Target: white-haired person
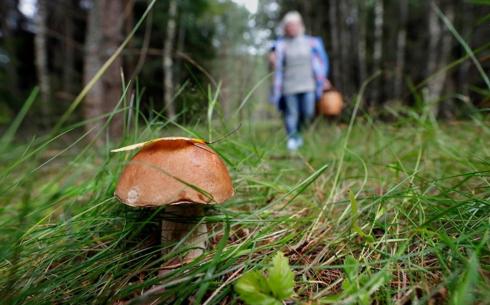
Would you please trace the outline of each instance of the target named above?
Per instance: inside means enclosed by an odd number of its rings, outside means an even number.
[[[325,50],[322,39],[304,34],[305,30],[301,15],[297,12],[289,12],[284,17],[281,24],[282,36],[274,42],[269,59],[273,65],[274,71],[274,80],[271,100],[283,113],[285,125],[288,137],[287,148],[292,151],[296,150],[304,144],[300,132],[302,127],[309,124],[315,115],[316,103],[320,98],[325,87],[331,84],[326,80],[329,68],[328,56]]]

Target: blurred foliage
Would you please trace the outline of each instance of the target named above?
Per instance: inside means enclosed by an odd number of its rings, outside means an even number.
[[[173,53],[174,61],[174,80],[176,96],[177,112],[182,114],[179,119],[195,121],[199,119],[203,108],[207,104],[208,84],[216,86],[218,81],[210,80],[212,66],[224,44],[238,46],[245,30],[250,13],[243,7],[231,1],[209,0],[178,0],[178,10],[176,36]],[[49,78],[52,89],[51,102],[55,110],[53,115],[58,116],[62,114],[82,87],[84,52],[87,20],[92,1],[62,0],[48,1],[48,56]],[[12,113],[18,112],[29,93],[37,83],[33,40],[36,30],[36,16],[26,16],[19,10],[20,0],[1,0],[0,5],[0,17],[2,21],[2,29],[0,39],[0,99],[2,121],[8,120]],[[162,53],[166,32],[168,1],[157,1],[148,20],[149,24],[143,25],[123,53],[124,71],[126,82],[132,75],[142,90],[142,107],[146,112],[161,111],[163,107],[162,97],[163,93]],[[135,1],[125,0],[126,9],[121,21],[125,23],[125,36],[129,32],[145,11],[149,1]],[[74,56],[73,66],[66,68],[68,56]],[[70,85],[65,83],[67,71],[72,72]],[[73,54],[68,54],[67,42],[73,46]],[[37,123],[37,118],[33,117],[30,123]],[[74,29],[70,33],[67,24]],[[41,106],[34,104],[34,110]],[[145,39],[149,40],[145,46]]]
[[[490,29],[489,25],[490,7],[487,0],[460,1],[432,0],[434,1],[407,0],[407,7],[403,9],[402,0],[347,0],[343,1],[327,0],[261,0],[257,18],[258,26],[271,29],[271,37],[278,37],[277,29],[283,15],[288,11],[297,10],[302,14],[308,34],[323,37],[331,62],[330,78],[335,86],[349,98],[354,97],[358,92],[363,82],[376,72],[377,68],[374,57],[374,50],[376,42],[375,31],[375,6],[382,4],[383,8],[382,19],[382,56],[379,69],[383,72],[378,80],[368,87],[363,109],[374,116],[395,104],[413,107],[417,101],[416,94],[421,94],[437,73],[446,72],[440,102],[440,118],[461,118],[471,116],[475,107],[482,109],[488,108],[488,94],[484,91],[490,89],[463,47],[438,17],[440,32],[436,38],[431,37],[429,26],[429,14],[433,10],[432,3],[436,4],[442,12],[449,15],[454,12],[452,22],[454,27],[473,51],[486,73],[490,70]],[[431,39],[438,39],[436,71],[429,71],[430,54],[435,51],[429,49]],[[446,35],[450,37],[450,48],[447,60],[442,59],[443,40]],[[397,93],[394,87],[399,72],[402,72],[401,92]],[[400,34],[404,30],[406,39],[405,47],[399,48]],[[380,91],[379,99],[372,100],[371,94],[374,89]],[[400,53],[404,59],[404,66],[400,68],[398,58]],[[406,15],[406,21],[401,16],[402,10]],[[335,40],[334,35],[337,35],[337,45]]]
[[[177,26],[173,54],[173,72],[176,109],[181,123],[201,121],[204,117],[209,89],[221,88],[220,111],[228,118],[243,103],[254,118],[270,118],[271,108],[264,104],[268,94],[267,63],[263,54],[270,46],[269,40],[277,37],[276,29],[284,12],[297,9],[304,17],[307,33],[320,36],[324,39],[332,64],[330,76],[335,86],[343,92],[347,101],[354,97],[364,80],[375,72],[376,66],[373,58],[375,3],[383,3],[383,53],[380,68],[383,72],[377,83],[368,87],[364,110],[375,116],[390,119],[391,107],[418,107],[419,98],[433,74],[427,71],[429,51],[428,13],[430,9],[429,1],[409,0],[406,24],[400,20],[400,1],[385,0],[375,1],[347,0],[341,3],[337,1],[275,0],[260,0],[257,13],[253,15],[244,7],[231,0],[182,0],[178,2]],[[66,110],[82,87],[87,19],[93,0],[53,0],[48,2],[48,66],[53,122]],[[34,86],[38,83],[35,66],[36,10],[33,16],[24,15],[19,8],[21,0],[0,0],[0,123],[8,121],[17,113]],[[168,1],[157,1],[149,18],[139,30],[123,54],[123,70],[126,83],[132,77],[134,86],[140,88],[142,110],[146,113],[159,112],[163,109],[163,94],[162,49],[165,41],[168,9]],[[447,71],[441,102],[441,116],[449,118],[469,117],[478,109],[489,109],[489,89],[462,46],[453,37],[449,59],[438,67],[439,71]],[[444,13],[451,9],[456,12],[453,22],[455,28],[473,51],[486,72],[489,68],[490,7],[486,1],[453,1],[435,0]],[[125,23],[123,36],[127,35],[141,17],[150,1],[145,0],[124,0],[126,10],[120,21]],[[398,69],[397,54],[397,41],[402,30],[406,31],[405,67],[401,73],[402,91],[397,95],[393,92]],[[39,125],[39,116],[31,115],[27,122],[35,128]],[[370,90],[380,90],[379,101],[370,101]],[[258,83],[257,90],[253,92],[252,102],[244,101],[248,94]],[[361,42],[365,43],[366,53],[364,59],[359,56]],[[337,23],[331,21],[332,9],[337,9]],[[33,106],[34,113],[38,113],[43,104],[35,102]],[[334,45],[333,33],[339,34],[339,41]],[[79,111],[73,119],[80,119],[82,115]]]

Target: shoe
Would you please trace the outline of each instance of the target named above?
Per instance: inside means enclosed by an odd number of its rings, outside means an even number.
[[[295,151],[299,149],[304,143],[303,144],[303,139],[300,137],[293,137],[288,139],[287,146],[288,150],[293,151]]]
[[[287,142],[287,149],[290,151],[295,151],[299,148],[297,139],[293,138],[289,138]]]
[[[297,145],[298,148],[303,146],[304,144],[303,138],[300,137],[296,139]]]

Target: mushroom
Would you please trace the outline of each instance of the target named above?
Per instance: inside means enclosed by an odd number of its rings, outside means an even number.
[[[164,245],[176,243],[185,238],[184,244],[189,250],[183,259],[184,263],[189,262],[201,255],[206,247],[207,235],[207,227],[205,223],[201,223],[196,226],[196,220],[204,215],[204,206],[221,203],[233,196],[234,192],[232,183],[227,168],[216,152],[211,149],[203,140],[180,137],[158,139],[118,149],[112,152],[125,151],[142,147],[123,170],[116,187],[115,195],[122,203],[134,207],[158,207],[165,206],[163,219],[161,225],[161,241]],[[161,251],[165,254],[169,252],[168,248]]]

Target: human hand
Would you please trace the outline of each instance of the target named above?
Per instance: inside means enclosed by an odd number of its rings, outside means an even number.
[[[324,84],[324,91],[327,91],[332,89],[333,87],[331,83],[328,79],[325,79]]]

